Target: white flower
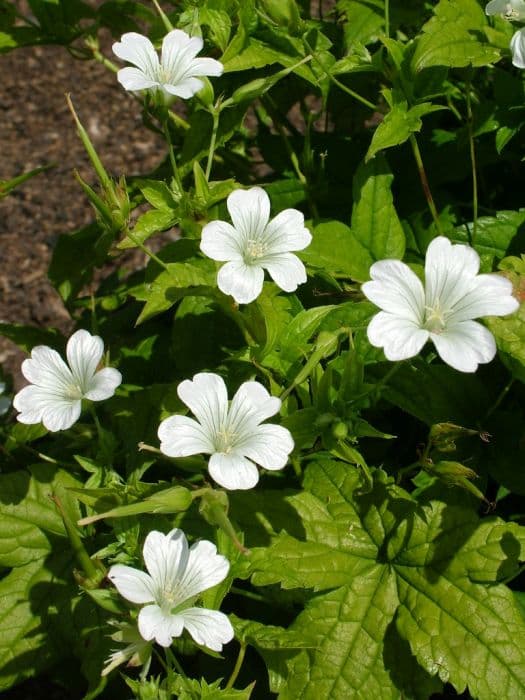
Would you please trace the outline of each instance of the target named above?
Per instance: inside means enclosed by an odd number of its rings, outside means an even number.
[[[145,665],[144,673],[147,673],[151,660],[152,645],[150,641],[146,641],[141,635],[135,625],[113,621],[109,622],[118,628],[118,631],[111,635],[110,638],[118,642],[128,644],[124,648],[113,650],[105,661],[105,665],[100,676],[107,676],[113,669],[126,662],[128,667],[136,667],[141,665]]]
[[[218,554],[215,545],[208,541],[199,541],[189,548],[185,535],[180,529],[174,529],[166,535],[157,531],[150,532],[145,540],[143,554],[148,573],[120,564],[111,567],[108,576],[121,595],[131,602],[146,605],[140,611],[138,617],[138,630],[145,640],[154,640],[162,646],[169,647],[174,637],[179,637],[185,627],[196,643],[220,652],[223,645],[233,638],[234,632],[227,616],[219,611],[190,606],[196,596],[224,580],[229,570],[229,561],[223,556]]]
[[[369,299],[383,310],[374,316],[368,327],[368,338],[374,347],[383,347],[388,360],[403,360],[417,355],[428,339],[432,340],[440,356],[445,362],[459,371],[474,372],[480,363],[490,362],[496,354],[495,340],[489,330],[472,319],[487,315],[500,316],[515,312],[520,304],[512,295],[512,283],[499,274],[478,274],[480,262],[478,254],[470,247],[463,245],[453,245],[444,237],[437,237],[428,247],[425,265],[425,288],[414,272],[405,264],[397,260],[385,260],[374,263],[370,270],[371,281],[364,284],[361,289]]]
[[[119,42],[113,44],[112,50],[120,58],[137,67],[126,67],[118,71],[117,78],[124,88],[129,91],[152,90],[161,92],[169,102],[176,96],[185,99],[189,99],[203,88],[204,84],[200,77],[205,76],[221,76],[224,66],[217,60],[210,58],[195,58],[204,46],[201,37],[191,37],[182,30],[174,29],[163,38],[161,57],[160,61],[151,41],[143,35],[133,32],[124,34]]]
[[[80,417],[82,399],[97,401],[104,400],[112,396],[122,380],[120,372],[112,367],[95,371],[102,357],[104,348],[102,339],[84,330],[78,330],[69,339],[66,350],[69,367],[56,351],[46,346],[37,346],[33,348],[30,359],[24,361],[21,368],[23,375],[31,384],[17,393],[12,404],[21,413],[16,417],[21,423],[32,424],[42,422],[47,429],[53,432],[71,427]]]
[[[514,66],[523,69],[525,68],[525,28],[522,28],[514,33],[510,43],[510,47],[512,55],[512,62]]]
[[[296,209],[285,209],[270,221],[270,200],[265,191],[257,186],[248,190],[237,190],[228,195],[227,206],[234,225],[218,220],[204,225],[200,248],[209,257],[218,261],[228,261],[219,271],[217,281],[219,289],[226,294],[232,295],[237,303],[249,303],[255,300],[262,291],[265,268],[279,287],[285,291],[292,292],[307,279],[304,264],[289,251],[306,249],[312,239],[311,233],[304,227],[304,215]]]
[[[486,6],[485,11],[487,15],[499,15],[505,19],[510,20],[519,20],[525,18],[525,0],[491,0]]]
[[[208,469],[213,479],[226,489],[250,489],[259,481],[259,474],[254,462],[268,470],[280,470],[287,464],[289,454],[293,449],[294,443],[290,433],[285,427],[260,423],[280,411],[281,400],[271,396],[262,385],[254,381],[242,383],[229,405],[226,386],[222,378],[215,373],[201,373],[194,376],[192,381],[186,379],[178,387],[178,395],[194,414],[197,420],[184,416],[176,415],[165,419],[159,426],[158,434],[161,441],[160,450],[169,457],[184,457],[200,453],[211,454]]]

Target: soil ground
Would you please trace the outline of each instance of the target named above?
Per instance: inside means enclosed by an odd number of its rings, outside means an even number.
[[[0,201],[0,321],[41,326],[56,326],[67,332],[71,322],[58,295],[47,280],[47,270],[53,246],[60,234],[72,231],[93,219],[93,211],[73,175],[74,168],[89,182],[93,182],[93,174],[65,101],[64,93],[70,93],[78,114],[107,169],[112,175],[144,173],[156,166],[164,154],[164,145],[154,134],[142,126],[139,103],[121,88],[112,72],[94,61],[77,61],[62,47],[41,46],[22,48],[0,56],[0,180],[5,180],[42,165],[53,164],[52,168],[22,185]],[[5,338],[0,338],[0,365],[14,375],[15,383],[19,384],[19,366],[24,354]]]

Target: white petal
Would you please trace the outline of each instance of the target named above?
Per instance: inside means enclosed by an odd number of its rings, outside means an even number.
[[[143,554],[146,567],[150,575],[156,594],[155,598],[159,603],[165,592],[173,591],[178,587],[178,583],[185,571],[188,559],[188,545],[184,533],[179,529],[174,529],[167,534],[157,531],[150,531],[144,543]],[[185,596],[180,596],[177,604],[185,600]]]
[[[270,201],[266,192],[261,187],[254,187],[247,190],[236,190],[229,195],[227,199],[227,206],[235,228],[247,238],[258,238],[263,232],[269,220],[270,214]]]
[[[189,456],[201,453],[205,453],[210,454],[215,450],[210,436],[206,430],[196,421],[188,417],[176,415],[163,420],[160,425],[158,431],[158,436],[161,441],[160,448],[162,453],[170,457],[176,458]]]
[[[202,231],[200,247],[204,254],[214,260],[221,261],[242,260],[242,249],[240,243],[240,238],[235,228],[225,221],[216,220],[205,225]]]
[[[227,263],[221,267],[218,273],[217,282],[219,289],[224,293],[233,297],[237,303],[248,304],[255,300],[262,291],[264,278],[264,272],[261,266],[253,265],[247,265],[242,261],[235,260]]]
[[[124,88],[129,91],[136,91],[158,87],[160,86],[159,82],[153,78],[150,77],[138,68],[130,67],[121,68],[117,73],[117,79]]]
[[[502,316],[515,312],[519,307],[519,302],[512,294],[512,284],[509,280],[498,274],[483,274],[477,276],[472,283],[471,288],[455,305],[447,323],[454,325],[458,322],[469,320],[485,316]]]
[[[153,582],[150,576],[144,572],[128,566],[118,564],[112,566],[107,575],[109,580],[114,584],[118,591],[123,597],[132,602],[141,604],[150,602],[154,600],[154,591]]]
[[[181,577],[179,583],[179,587],[182,599],[187,600],[218,584],[224,580],[228,574],[229,568],[229,562],[225,557],[217,553],[216,547],[213,543],[203,540],[196,543],[190,548],[186,568]]]
[[[72,374],[69,368],[56,351],[46,346],[36,346],[32,350],[30,359],[26,359],[22,364],[21,369],[23,374],[28,381],[43,388],[47,388],[53,393],[59,395],[63,395],[74,382]]]
[[[157,54],[151,42],[147,37],[135,32],[131,32],[123,34],[120,42],[114,43],[112,47],[113,53],[123,60],[133,64],[143,72],[148,77],[153,80],[157,79],[160,65]]]
[[[233,453],[226,454],[220,453],[215,453],[210,458],[208,468],[211,477],[221,486],[232,491],[237,489],[244,490],[249,489],[255,486],[259,479],[258,471],[255,465],[241,455]]]
[[[222,651],[222,646],[232,640],[234,636],[234,631],[230,622],[227,616],[219,611],[205,609],[203,608],[189,608],[178,614],[184,620],[184,626],[188,631],[196,643],[218,652]]]
[[[263,385],[255,381],[249,381],[243,383],[238,389],[231,402],[228,417],[228,424],[233,432],[240,432],[242,425],[248,423],[252,426],[257,425],[268,418],[278,413],[281,407],[281,400],[276,397],[272,397]]]
[[[122,375],[117,369],[108,367],[96,372],[90,381],[87,390],[84,395],[88,400],[97,401],[105,400],[114,395],[116,388],[122,383]]]
[[[177,66],[182,62],[187,63],[193,59],[203,49],[203,40],[199,37],[191,37],[185,32],[178,29],[174,29],[167,34],[163,39],[161,55],[161,64],[165,72],[176,70]]]
[[[179,397],[191,410],[203,427],[210,438],[220,430],[225,421],[228,408],[228,398],[226,386],[222,377],[213,373],[199,373],[194,376],[192,380],[186,380],[179,384],[177,391]]]
[[[77,331],[69,338],[66,349],[66,353],[69,365],[75,379],[82,388],[86,388],[94,374],[103,354],[104,346],[102,339],[98,336],[93,336],[87,331],[82,329]]]
[[[246,457],[253,461],[262,467],[269,470],[280,470],[285,466],[294,447],[294,442],[290,432],[286,428],[276,425],[262,425],[257,427],[250,439],[244,442],[242,446],[242,450]]]
[[[217,77],[223,74],[224,68],[223,64],[219,61],[214,59],[205,57],[206,58],[196,58],[191,62],[190,71],[192,76],[206,76]]]
[[[403,360],[417,355],[429,338],[429,332],[409,320],[401,318],[396,315],[384,312],[380,312],[373,317],[368,326],[367,333],[370,343],[375,347],[382,347],[388,360],[395,361]]]
[[[171,95],[177,96],[183,99],[189,99],[204,87],[204,83],[197,78],[191,77],[186,77],[181,81],[174,84],[166,83],[162,83],[162,88]]]
[[[364,283],[361,288],[367,298],[383,310],[419,325],[423,324],[425,309],[425,297],[422,283],[413,271],[405,264],[397,260],[383,260],[373,264],[370,269],[371,281]]]
[[[496,346],[494,338],[488,329],[474,321],[465,321],[448,328],[440,334],[431,333],[431,338],[441,358],[452,367],[463,372],[475,372],[479,364],[490,362],[496,354]]]
[[[512,61],[513,65],[524,70],[525,66],[525,28],[522,28],[514,33],[511,39],[510,46],[512,57]]]
[[[299,285],[305,283],[307,280],[306,270],[304,265],[298,257],[292,253],[283,253],[279,254],[266,256],[259,261],[268,271],[275,283],[282,289],[287,292],[292,292],[296,290]]]
[[[263,243],[267,245],[270,253],[279,253],[305,249],[311,243],[312,235],[304,225],[304,215],[299,211],[295,209],[286,209],[281,212],[268,223],[263,235]]]
[[[138,617],[138,625],[139,631],[143,638],[149,641],[153,639],[160,645],[164,647],[169,647],[174,637],[178,637],[182,634],[184,623],[183,619],[181,615],[173,615],[166,613],[157,605],[148,605],[141,610]]]
[[[427,250],[425,264],[426,305],[433,309],[438,302],[441,309],[450,309],[466,294],[479,270],[480,260],[475,250],[465,245],[452,245],[447,238],[440,236],[432,241]]]
[[[81,400],[66,399],[52,390],[37,386],[31,385],[24,388],[14,397],[13,405],[20,413],[17,417],[18,421],[25,424],[34,424],[42,422],[46,428],[52,432],[68,429],[79,419],[81,411]]]
[[[509,0],[490,0],[485,7],[485,11],[487,15],[505,14],[506,10],[506,6]]]

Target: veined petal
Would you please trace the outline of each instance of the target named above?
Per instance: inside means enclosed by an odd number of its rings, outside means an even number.
[[[246,457],[262,467],[269,470],[280,470],[285,466],[294,447],[294,442],[289,430],[280,425],[259,425],[251,436],[239,447]]]
[[[178,396],[191,410],[203,427],[207,435],[212,439],[225,423],[228,407],[228,398],[226,386],[222,377],[214,373],[199,373],[194,376],[192,380],[186,380],[180,383],[177,390]]]
[[[396,361],[407,359],[416,355],[420,352],[429,337],[429,332],[421,328],[410,320],[382,311],[373,317],[368,326],[367,333],[370,343],[375,347],[383,348],[387,360]]]
[[[196,643],[218,652],[222,651],[222,646],[232,640],[234,636],[234,630],[227,616],[219,611],[193,607],[183,611],[177,615],[183,619],[185,627]]]
[[[244,490],[249,489],[255,486],[259,479],[258,471],[255,465],[240,454],[232,453],[227,454],[221,453],[215,453],[210,458],[208,468],[211,477],[221,486],[232,491],[237,489]]]
[[[122,383],[122,375],[116,368],[107,367],[96,372],[89,382],[87,390],[84,394],[84,397],[93,401],[99,401],[107,399],[114,395],[116,388]]]
[[[269,221],[270,213],[270,201],[266,192],[261,187],[253,187],[248,190],[236,190],[229,195],[227,199],[227,207],[233,222],[234,227],[247,239],[258,239],[262,234]]]
[[[174,637],[179,637],[182,633],[184,625],[183,619],[181,615],[174,615],[164,612],[158,605],[148,605],[140,611],[138,618],[138,628],[140,633],[143,638],[149,641],[154,639],[158,644],[164,647],[170,647]]]
[[[69,338],[66,349],[66,354],[71,371],[77,382],[83,390],[87,389],[89,383],[94,374],[103,354],[104,346],[102,339],[98,336],[93,336],[87,331],[82,329],[77,331]]]
[[[234,433],[240,433],[247,428],[250,435],[253,428],[263,421],[279,412],[281,407],[281,400],[276,397],[272,397],[263,385],[255,381],[249,381],[243,383],[238,389],[231,402],[228,415],[228,430]]]
[[[120,42],[114,43],[112,47],[113,53],[123,60],[133,64],[142,71],[145,75],[153,80],[157,79],[160,65],[157,54],[151,42],[147,37],[135,32],[131,32],[123,34]]]
[[[370,269],[371,281],[364,283],[361,288],[366,297],[383,310],[418,325],[423,325],[425,309],[425,296],[422,283],[413,271],[405,264],[397,260],[383,260],[373,264]]]
[[[187,598],[178,594],[180,586],[180,579],[186,569],[188,558],[188,545],[184,533],[179,529],[174,529],[167,534],[157,531],[151,531],[145,539],[143,551],[144,560],[152,581],[155,594],[155,599],[158,604],[163,604],[165,596],[171,594],[173,599],[171,603],[175,606]]]
[[[280,253],[304,249],[311,243],[312,235],[304,225],[304,215],[299,211],[295,209],[286,209],[281,212],[268,223],[264,232],[262,242],[271,254],[276,253]]]
[[[300,259],[292,253],[279,253],[281,254],[270,255],[266,256],[260,260],[260,264],[267,269],[274,282],[282,289],[287,292],[292,292],[296,290],[299,285],[305,283],[307,280],[306,270],[304,265]]]
[[[128,66],[119,70],[117,73],[117,79],[124,88],[129,91],[137,91],[145,89],[149,89],[160,86],[159,82],[148,75],[138,68]]]
[[[201,58],[196,58],[192,60],[189,72],[194,76],[206,76],[217,77],[223,74],[224,68],[223,64],[219,61],[212,58],[205,57]]]
[[[161,54],[161,65],[167,75],[170,72],[176,73],[180,63],[187,63],[193,59],[203,48],[203,40],[199,37],[191,37],[185,32],[178,29],[174,29],[167,34],[163,40]]]
[[[428,247],[426,255],[425,266],[426,305],[432,309],[438,304],[441,309],[452,309],[458,301],[467,293],[479,270],[480,260],[475,250],[465,245],[452,245],[447,238],[440,236],[433,240]]]
[[[511,39],[510,46],[512,57],[512,62],[514,66],[523,69],[525,68],[525,28],[522,28],[514,33]]]
[[[56,351],[46,346],[37,346],[32,349],[31,358],[23,361],[21,368],[24,377],[33,384],[49,389],[52,394],[59,395],[63,395],[74,382],[73,376],[69,368]]]
[[[211,454],[214,450],[212,438],[201,424],[194,420],[185,416],[176,415],[167,418],[161,422],[158,431],[158,435],[161,442],[160,448],[162,453],[170,457],[176,458],[189,456],[202,453]]]
[[[453,325],[461,321],[470,320],[484,316],[502,316],[515,312],[519,307],[519,302],[512,294],[512,283],[506,278],[498,274],[483,274],[477,276],[472,283],[470,291],[457,301],[447,322]]]
[[[229,568],[229,562],[225,557],[217,553],[217,547],[212,543],[205,540],[201,540],[193,545],[190,549],[185,570],[182,574],[178,586],[182,600],[187,600],[218,584],[224,580],[228,574]]]
[[[256,299],[262,291],[264,279],[264,270],[258,265],[247,265],[241,260],[235,260],[224,264],[218,272],[217,281],[219,289],[224,293],[233,297],[238,304],[246,304],[250,303]]]
[[[17,418],[19,422],[26,424],[34,424],[42,422],[46,428],[52,432],[68,429],[79,419],[81,411],[81,401],[77,399],[67,399],[51,389],[31,385],[24,388],[14,397],[13,406],[20,412]]]
[[[78,419],[81,413],[81,400],[64,400],[47,406],[44,410],[42,416],[42,423],[49,431],[54,432],[70,428]]]
[[[204,83],[200,79],[191,76],[185,78],[176,84],[166,83],[162,83],[162,88],[171,95],[177,96],[183,99],[189,99],[204,87]]]
[[[108,578],[115,586],[120,594],[129,601],[140,604],[152,602],[155,598],[154,593],[154,586],[152,578],[144,572],[128,566],[118,564],[112,566],[108,573]]]
[[[218,220],[209,223],[204,226],[202,231],[200,247],[203,253],[214,260],[221,261],[242,260],[242,251],[240,245],[239,235],[234,227],[230,223]]]
[[[444,332],[439,334],[431,333],[430,336],[441,358],[448,364],[459,371],[472,373],[476,371],[479,364],[491,362],[496,353],[496,344],[493,336],[488,329],[475,321],[467,320],[446,328]]]

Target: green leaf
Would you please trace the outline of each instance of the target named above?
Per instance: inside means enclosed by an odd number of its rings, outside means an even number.
[[[318,224],[312,231],[313,239],[310,245],[303,251],[299,251],[299,257],[309,266],[320,269],[335,275],[342,275],[358,281],[365,281],[369,276],[369,267],[374,262],[368,251],[356,237],[351,229],[342,222],[333,220]]]
[[[418,39],[415,52],[412,59],[412,67],[415,72],[428,67],[441,65],[451,67],[484,66],[496,62],[500,57],[499,49],[489,44],[484,34],[487,26],[487,21],[481,5],[475,0],[441,0],[434,9],[434,16],[424,25],[422,36]]]
[[[372,491],[363,494],[358,472],[339,462],[319,461],[310,465],[304,478],[305,491],[285,497],[287,504],[295,509],[304,529],[303,540],[284,532],[273,537],[270,547],[254,549],[249,563],[253,582],[259,585],[280,582],[283,587],[308,587],[317,591],[289,629],[295,633],[316,634],[316,647],[283,657],[287,668],[287,678],[279,693],[281,698],[351,697],[426,698],[440,689],[440,680],[451,683],[459,693],[468,687],[474,697],[518,697],[525,691],[525,651],[520,642],[525,632],[525,623],[510,590],[499,582],[518,573],[520,560],[525,554],[525,529],[496,518],[481,518],[463,498],[448,496],[445,502],[442,491],[426,491],[420,504],[377,469],[373,471]],[[277,531],[274,514],[259,504],[273,530]]]
[[[443,107],[426,102],[410,108],[405,100],[399,100],[394,93],[392,98],[388,96],[393,94],[388,90],[384,90],[385,97],[390,104],[391,108],[375,131],[369,148],[366,155],[366,161],[370,161],[380,150],[400,145],[407,141],[412,134],[420,131],[422,127],[422,117],[433,112],[443,109]]]
[[[137,324],[142,323],[152,317],[170,308],[185,295],[193,295],[203,293],[208,293],[210,288],[215,286],[216,272],[216,267],[213,261],[203,258],[195,258],[182,262],[168,263],[168,270],[163,270],[151,281],[139,288],[133,290],[134,296],[138,299],[146,302],[137,320]]]
[[[476,250],[486,261],[487,271],[492,271],[492,265],[494,258],[499,260],[504,257],[513,239],[518,233],[525,221],[525,211],[517,211],[503,210],[497,212],[495,217],[489,216],[478,218],[477,223],[476,237],[472,244]],[[470,245],[473,231],[472,222],[455,228],[454,241]]]
[[[525,305],[521,304],[518,310],[509,316],[499,317],[490,317],[486,319],[486,324],[495,337],[498,348],[520,364],[525,366]],[[525,256],[517,257],[511,256],[503,260],[499,267],[513,283],[515,294],[521,301],[525,287]]]
[[[29,352],[37,345],[47,345],[56,348],[61,348],[63,341],[62,337],[55,329],[45,329],[19,324],[10,324],[0,322],[0,334],[13,342],[24,351]]]
[[[345,42],[347,48],[352,48],[357,44],[366,44],[376,39],[382,31],[384,24],[384,5],[383,0],[339,0],[337,7],[344,15],[346,21],[343,26],[344,30]]]
[[[353,235],[370,254],[373,261],[390,258],[402,259],[405,251],[405,238],[403,228],[395,210],[391,189],[393,177],[386,161],[383,157],[376,157],[372,162],[362,165],[356,172],[353,185],[353,193],[354,203],[351,223]]]
[[[74,522],[79,516],[78,508],[73,498],[67,493],[67,488],[78,486],[79,482],[71,475],[50,465],[38,465],[32,467],[30,471],[22,470],[0,476],[0,566],[20,566],[41,558],[51,551],[53,538],[65,536],[63,521],[51,497],[54,495],[59,498],[62,506]]]
[[[143,243],[154,234],[168,229],[179,223],[179,219],[173,210],[167,209],[153,209],[146,212],[139,217],[130,232],[131,235],[126,235],[117,247],[120,249],[127,249],[137,247],[137,243]]]

